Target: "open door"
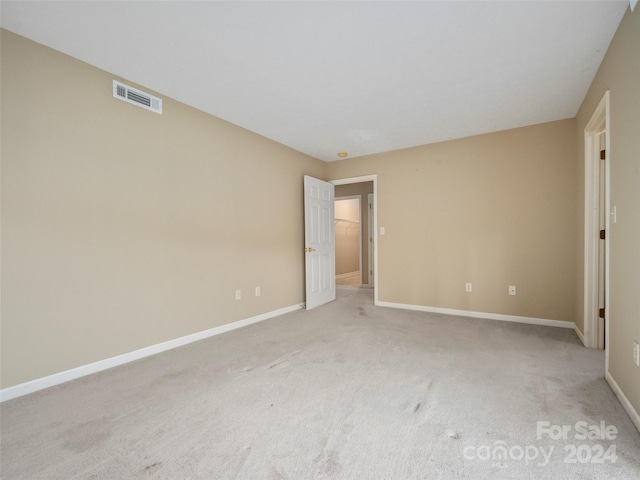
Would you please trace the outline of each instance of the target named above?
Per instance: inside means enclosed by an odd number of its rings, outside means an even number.
[[[305,241],[306,300],[306,308],[310,309],[336,299],[335,282],[335,249],[334,226],[334,185],[308,176],[304,176]]]

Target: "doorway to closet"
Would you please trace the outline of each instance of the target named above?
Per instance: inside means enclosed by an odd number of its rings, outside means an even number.
[[[335,197],[335,265],[336,285],[362,286],[363,282],[362,271],[362,245],[361,196]]]
[[[374,210],[375,186],[374,177],[360,177],[353,179],[333,180],[335,187],[335,221],[336,261],[336,284],[375,288],[375,247],[376,243],[374,226],[375,220]]]

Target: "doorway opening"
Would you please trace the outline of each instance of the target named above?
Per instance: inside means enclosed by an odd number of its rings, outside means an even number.
[[[362,243],[361,200],[360,194],[346,197],[335,196],[335,248],[336,256],[335,263],[336,285],[363,286],[362,265],[363,247]]]
[[[584,243],[585,247],[584,270],[584,345],[590,348],[605,349],[605,368],[608,372],[609,290],[609,229],[612,212],[610,205],[610,169],[609,92],[607,91],[595,111],[587,125],[584,132],[585,150],[585,220]]]
[[[335,196],[337,201],[355,201],[352,205],[350,212],[356,211],[353,205],[358,204],[358,213],[341,214],[337,209],[335,216],[336,248],[336,284],[347,284],[374,289],[374,303],[378,304],[378,282],[377,267],[378,263],[377,232],[377,175],[368,175],[330,181],[335,187]],[[338,264],[341,236],[349,242],[350,250],[354,251],[357,242],[357,260],[352,257],[349,264]]]

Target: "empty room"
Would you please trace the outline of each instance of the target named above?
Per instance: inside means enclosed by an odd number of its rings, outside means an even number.
[[[637,1],[0,1],[0,53],[0,479],[8,479],[527,479],[638,480],[640,473],[640,8]]]

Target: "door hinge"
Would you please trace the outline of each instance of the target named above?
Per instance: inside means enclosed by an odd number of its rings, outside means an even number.
[[[599,311],[599,318],[603,318],[604,320],[605,316],[605,308],[600,308]]]
[[[606,232],[604,229],[599,231],[599,237],[601,240],[605,240],[606,236]]]
[[[606,160],[606,150],[601,150],[600,153],[600,159],[602,160]]]

